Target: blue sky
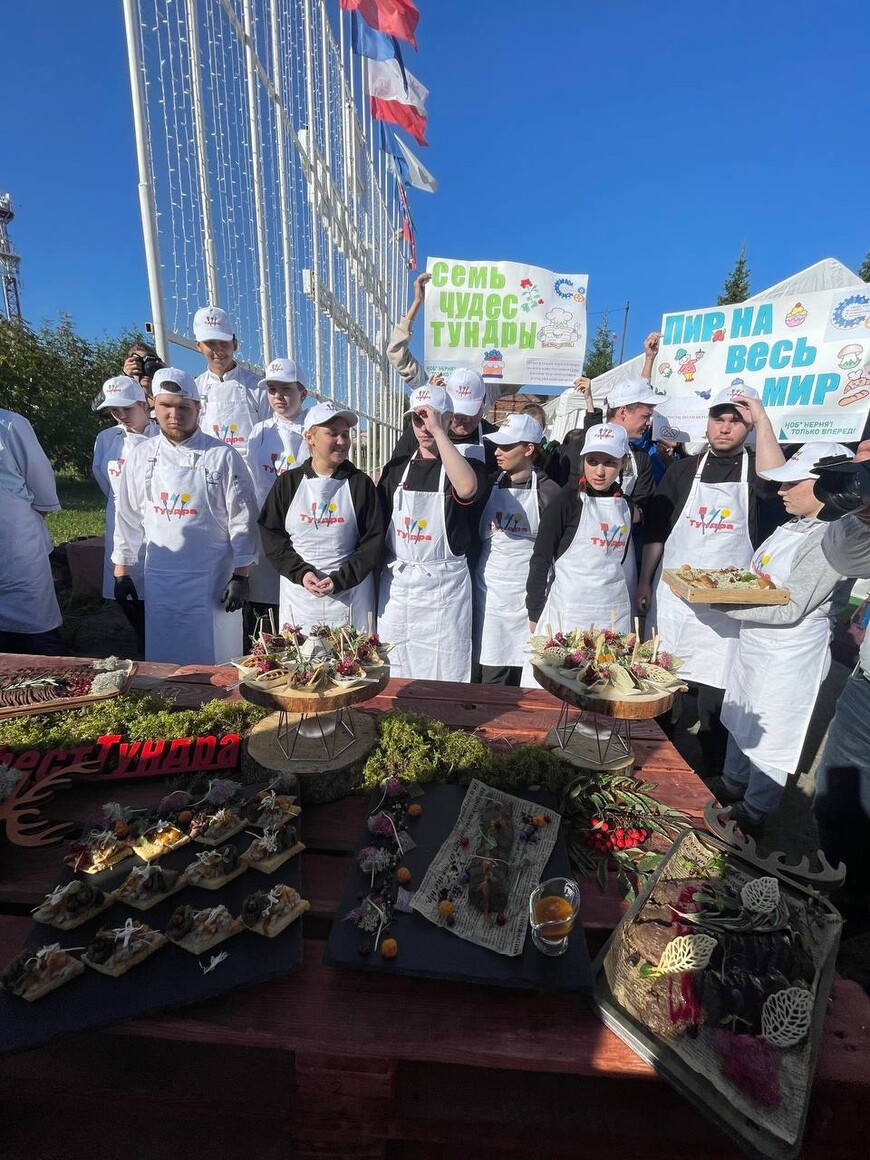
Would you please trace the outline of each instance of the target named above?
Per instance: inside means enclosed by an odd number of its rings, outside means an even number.
[[[418,152],[442,184],[438,195],[411,192],[421,255],[520,260],[590,274],[590,331],[606,307],[617,331],[626,299],[631,301],[627,353],[633,353],[664,311],[712,304],[744,240],[756,291],[828,255],[856,268],[870,247],[870,226],[865,211],[870,174],[867,144],[869,8],[858,2],[660,0],[656,5],[637,0],[420,0],[419,56],[408,50],[406,63],[430,89],[429,148]],[[32,323],[66,310],[86,336],[142,325],[148,313],[120,0],[44,0],[4,5],[4,116],[0,122],[0,187],[12,193],[18,215],[10,233],[21,258],[24,313]]]

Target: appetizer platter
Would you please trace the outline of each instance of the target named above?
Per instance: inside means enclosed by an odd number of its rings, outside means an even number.
[[[385,683],[384,674],[388,677],[388,654],[391,646],[383,643],[375,633],[359,631],[351,625],[334,626],[314,625],[308,635],[292,625],[285,625],[280,634],[263,633],[249,655],[233,662],[239,670],[242,679],[243,693],[260,691],[286,699],[288,706],[306,703],[313,698],[328,701],[324,711],[340,708],[354,700],[342,700],[342,695],[369,685]]]
[[[686,564],[677,569],[665,569],[662,574],[664,581],[677,596],[690,603],[749,605],[770,605],[785,604],[789,602],[788,590],[775,586],[767,575],[732,566],[715,569],[699,569]]]
[[[528,923],[528,900],[532,889],[544,878],[570,874],[569,862],[552,796],[532,790],[520,799],[474,780],[469,786],[433,785],[422,790],[390,777],[372,799],[369,814],[328,941],[325,960],[349,968],[521,988],[582,991],[590,988],[591,970],[583,929],[576,925],[566,955],[548,958],[532,946]]]
[[[140,1015],[199,1001],[232,988],[289,974],[302,965],[302,931],[299,919],[309,907],[301,895],[299,807],[280,783],[260,789],[216,778],[200,802],[180,790],[166,795],[153,809],[139,812],[111,802],[103,806],[90,831],[70,846],[60,884],[33,910],[34,925],[23,950],[10,962],[0,962],[0,1020],[4,1028],[1,1051],[24,1050],[61,1037],[122,1022]],[[190,829],[195,820],[225,820],[229,813],[244,824],[218,846],[190,844]],[[173,836],[156,859],[132,856],[139,839],[156,831]]]
[[[0,676],[0,720],[11,717],[74,709],[106,698],[118,696],[128,690],[138,667],[134,661],[114,657],[69,664],[60,664],[54,669],[38,668],[24,668]]]
[[[679,838],[644,891],[623,918],[596,961],[593,1003],[605,1024],[752,1155],[788,1160],[798,1155],[840,931],[841,917],[820,893],[789,877],[777,854],[761,861],[750,842],[742,849],[692,829]]]
[[[624,720],[648,719],[666,711],[673,702],[675,694],[686,688],[678,676],[682,660],[662,647],[661,639],[654,633],[650,640],[641,640],[638,625],[635,632],[627,633],[592,626],[536,636],[530,640],[532,668],[539,684],[567,704],[580,709]]]

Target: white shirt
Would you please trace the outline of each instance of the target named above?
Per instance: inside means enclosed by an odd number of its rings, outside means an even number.
[[[0,488],[24,500],[37,512],[59,511],[61,507],[57,495],[54,473],[29,421],[21,415],[4,409],[0,409]]]

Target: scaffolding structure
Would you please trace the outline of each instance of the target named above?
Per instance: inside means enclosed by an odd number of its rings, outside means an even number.
[[[409,257],[398,190],[375,141],[362,69],[351,51],[345,13],[331,0],[335,30],[325,0],[123,0],[139,175],[139,193],[155,344],[166,360],[172,344],[193,347],[192,318],[197,307],[214,303],[229,311],[240,343],[239,360],[259,368],[276,356],[291,355],[306,371],[310,391],[323,399],[337,399],[362,415],[352,456],[367,471],[383,465],[401,427],[404,393],[386,363],[385,348],[393,319],[402,314],[407,299]]]
[[[2,280],[2,295],[3,317],[11,321],[22,321],[19,275],[21,258],[14,251],[8,232],[8,226],[14,218],[11,195],[6,192],[0,192],[0,280]]]

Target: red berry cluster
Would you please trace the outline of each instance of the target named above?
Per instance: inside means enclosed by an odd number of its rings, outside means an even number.
[[[608,853],[614,850],[631,848],[640,845],[649,838],[649,830],[629,825],[611,825],[606,819],[593,816],[590,820],[590,828],[582,834],[584,843],[599,853]]]

